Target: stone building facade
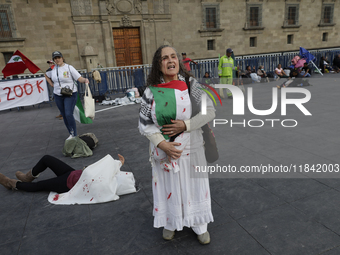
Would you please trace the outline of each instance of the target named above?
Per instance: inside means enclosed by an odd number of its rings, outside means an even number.
[[[330,48],[339,47],[340,0],[52,0],[48,1],[38,0],[0,0],[0,68],[2,69],[14,51],[19,50],[35,63],[43,70],[47,69],[46,60],[50,59],[53,51],[58,50],[62,52],[67,62],[79,69],[95,68],[99,62],[103,67],[111,67],[119,65],[151,64],[154,51],[161,45],[168,44],[173,46],[180,52],[186,52],[191,59],[215,58],[225,53],[226,48],[233,48],[236,55],[260,54],[273,52],[296,51],[302,46],[308,49]]]

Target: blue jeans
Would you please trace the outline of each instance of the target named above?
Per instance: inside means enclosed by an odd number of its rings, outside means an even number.
[[[60,112],[63,117],[64,122],[70,134],[74,136],[77,136],[76,123],[73,114],[77,99],[77,92],[73,92],[72,96],[70,97],[65,96],[61,96],[54,94],[55,101],[57,106],[60,111]]]

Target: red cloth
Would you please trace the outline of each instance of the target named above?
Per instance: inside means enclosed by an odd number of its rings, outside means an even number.
[[[159,87],[164,88],[177,89],[181,91],[183,91],[187,89],[188,88],[186,83],[182,81],[178,80],[172,80],[174,81],[169,81],[171,82],[156,85],[153,87]]]
[[[5,78],[8,76],[15,75],[23,73],[28,68],[33,75],[41,69],[38,67],[24,55],[18,50],[17,50],[13,55],[6,65],[3,69],[2,72]]]
[[[187,57],[188,58],[183,59],[182,61],[184,65],[187,69],[189,71],[191,71],[190,64],[190,63],[192,60],[191,59]]]
[[[69,176],[67,180],[67,186],[69,189],[73,189],[71,188],[76,184],[80,177],[83,171],[81,170],[74,170],[76,171],[72,171]]]

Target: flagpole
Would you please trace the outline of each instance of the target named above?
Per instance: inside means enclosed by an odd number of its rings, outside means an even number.
[[[323,77],[323,74],[319,68],[317,67],[313,61],[308,62],[311,63],[314,65],[314,66]]]

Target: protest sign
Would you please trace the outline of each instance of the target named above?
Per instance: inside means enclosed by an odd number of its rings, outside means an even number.
[[[28,106],[40,103],[45,101],[49,101],[48,91],[46,82],[45,78],[35,78],[31,79],[13,80],[10,81],[0,82],[0,111],[8,109],[17,107]]]

